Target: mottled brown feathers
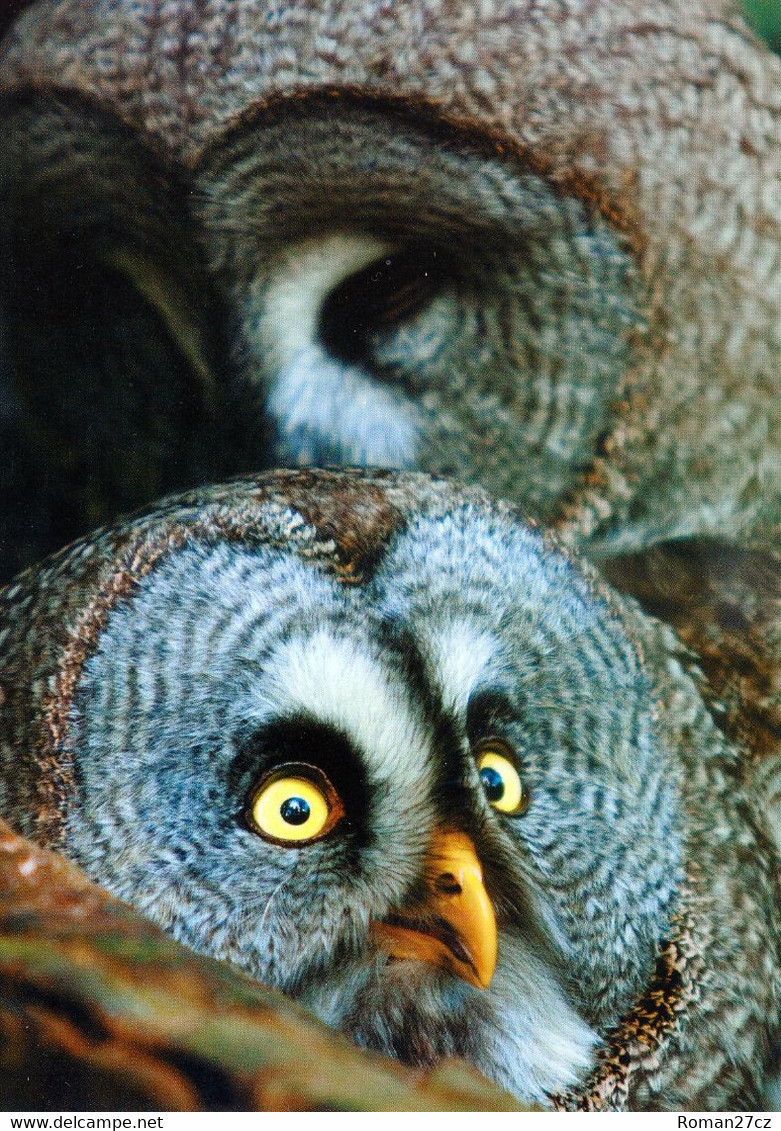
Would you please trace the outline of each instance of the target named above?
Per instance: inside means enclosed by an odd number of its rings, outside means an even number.
[[[781,62],[756,43],[731,3],[693,5],[675,0],[572,4],[509,3],[456,12],[443,3],[298,5],[284,12],[245,0],[157,5],[45,0],[24,13],[5,41],[0,86],[9,96],[40,99],[42,114],[61,97],[100,107],[136,132],[186,185],[189,180],[196,213],[240,139],[261,132],[295,106],[331,101],[335,122],[355,104],[432,129],[432,146],[460,144],[450,129],[519,168],[537,172],[556,190],[603,214],[637,264],[643,312],[632,332],[634,348],[604,430],[580,481],[560,499],[557,520],[572,539],[631,549],[648,539],[702,533],[720,538],[777,524],[778,415],[772,390],[778,362],[779,217],[772,188],[779,176]]]
[[[720,725],[755,758],[776,754],[781,740],[781,686],[778,659],[781,648],[781,561],[776,553],[731,545],[717,540],[702,539],[655,547],[641,554],[619,556],[606,564],[604,574],[636,597],[649,612],[672,625],[686,645],[696,652],[708,681],[706,686]]]

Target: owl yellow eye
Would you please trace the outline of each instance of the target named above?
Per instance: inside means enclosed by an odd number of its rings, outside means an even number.
[[[245,814],[247,823],[252,830],[268,840],[287,845],[301,845],[326,836],[345,813],[340,799],[327,777],[316,767],[300,764],[286,764],[265,775],[250,794]]]
[[[477,753],[477,766],[481,782],[488,800],[495,809],[507,815],[516,816],[524,812],[528,803],[528,797],[523,785],[515,757],[510,747],[500,740],[486,740],[480,747]]]

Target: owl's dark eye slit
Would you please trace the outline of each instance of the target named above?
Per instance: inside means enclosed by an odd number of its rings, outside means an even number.
[[[428,305],[452,275],[451,268],[437,248],[413,248],[406,251],[389,254],[348,278],[333,291],[324,303],[320,317],[319,336],[324,347],[332,356],[348,363],[360,363],[371,359],[372,339],[411,319]]]

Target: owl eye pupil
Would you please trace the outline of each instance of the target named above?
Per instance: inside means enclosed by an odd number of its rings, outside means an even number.
[[[480,781],[486,797],[491,806],[505,816],[521,816],[528,808],[528,793],[524,787],[517,755],[510,744],[499,738],[492,738],[479,744],[477,751],[477,765]]]
[[[293,847],[301,847],[327,835],[345,815],[344,806],[339,795],[323,771],[315,766],[302,763],[284,763],[269,771],[249,793],[243,816],[245,825],[251,831],[278,844]]]
[[[480,777],[488,799],[492,802],[496,802],[501,800],[505,792],[505,785],[501,776],[497,770],[492,767],[486,766],[480,770]]]
[[[280,814],[283,820],[289,824],[296,826],[304,824],[309,818],[311,813],[310,806],[304,798],[300,797],[291,797],[282,802],[280,809]]]

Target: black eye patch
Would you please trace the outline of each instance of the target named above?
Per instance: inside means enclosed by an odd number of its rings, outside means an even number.
[[[499,689],[485,689],[475,692],[468,702],[466,714],[466,731],[471,746],[490,734],[501,733],[504,729],[503,725],[517,719],[517,711],[506,692]]]
[[[344,827],[364,841],[367,837],[371,821],[371,802],[365,767],[360,753],[346,735],[338,729],[304,714],[272,720],[248,735],[244,735],[236,742],[236,753],[228,768],[226,784],[228,792],[238,807],[243,805],[247,793],[258,779],[279,765],[302,762],[316,767],[324,773],[340,796],[345,809]]]

